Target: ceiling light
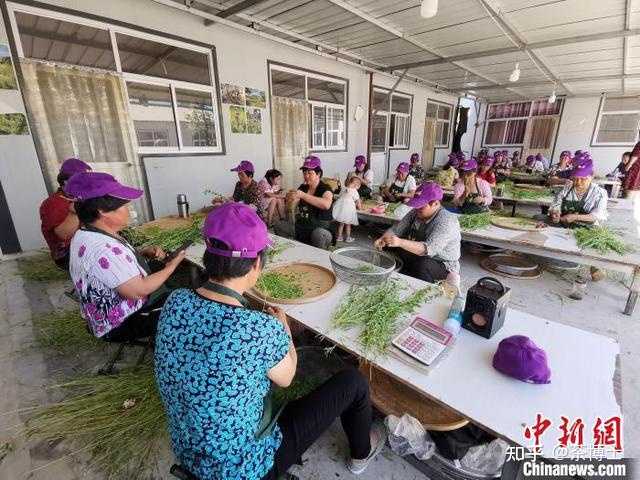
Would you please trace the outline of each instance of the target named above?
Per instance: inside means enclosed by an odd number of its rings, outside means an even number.
[[[554,89],[552,93],[548,99],[548,103],[550,104],[554,104],[556,101],[557,97],[555,89]]]
[[[509,81],[512,82],[516,82],[518,81],[520,77],[520,72],[521,74],[519,67],[519,63],[516,63],[514,69],[511,74],[509,78]]]
[[[420,15],[424,18],[430,18],[434,17],[437,13],[438,7],[438,0],[422,0],[420,11]]]

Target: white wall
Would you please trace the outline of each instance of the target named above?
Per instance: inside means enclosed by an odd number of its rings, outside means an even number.
[[[31,135],[0,135],[0,182],[4,190],[16,233],[22,250],[28,250],[44,246],[44,240],[40,231],[39,205],[47,195],[46,189]],[[19,90],[0,90],[0,113],[25,113],[23,101]],[[0,21],[0,43],[8,44],[4,23]]]
[[[205,27],[202,18],[145,0],[46,0],[47,3],[113,19],[198,41],[216,45],[219,83],[231,83],[265,90],[269,96],[267,68],[267,60],[283,63],[349,79],[348,140],[347,152],[320,153],[326,175],[331,176],[338,172],[343,175],[351,168],[356,155],[366,153],[367,133],[367,114],[357,123],[354,118],[355,107],[359,104],[368,109],[369,74],[358,68],[287,46],[219,24]],[[154,212],[157,217],[175,212],[175,194],[186,193],[193,208],[204,205],[206,198],[202,193],[206,188],[223,193],[231,193],[236,177],[228,170],[242,159],[251,160],[257,168],[256,176],[260,177],[273,163],[269,109],[263,109],[263,135],[231,134],[227,105],[222,105],[226,154],[214,156],[148,157],[144,159]],[[402,82],[398,89],[414,95],[413,115],[410,149],[392,152],[391,163],[395,164],[407,159],[413,151],[421,152],[426,100],[432,98],[455,105],[457,98],[432,92],[412,82]],[[375,74],[374,84],[390,88],[396,82],[393,78]],[[437,152],[437,157],[446,157],[447,149]]]

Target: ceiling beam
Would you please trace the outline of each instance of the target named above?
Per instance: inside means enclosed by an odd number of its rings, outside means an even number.
[[[436,57],[440,60],[445,59],[438,51],[415,39],[396,28],[391,26],[386,23],[381,21],[375,17],[363,11],[359,8],[343,0],[326,0],[331,3],[347,11],[385,31],[421,49],[425,52]],[[450,62],[455,66],[487,81],[497,85],[498,81],[478,71],[459,62]],[[393,70],[406,70],[406,68],[393,68]]]
[[[627,73],[628,60],[630,47],[628,37],[625,36],[623,46],[623,61],[622,72],[623,76],[622,85],[622,93],[626,92],[626,80],[624,77]],[[630,30],[631,22],[632,4],[633,0],[626,0],[625,11],[625,29]]]
[[[562,82],[540,56],[527,47],[526,40],[518,30],[505,16],[502,11],[489,0],[477,0],[497,26],[501,29],[506,37],[517,47],[526,52],[534,65],[548,78],[565,90],[570,94],[572,93]]]
[[[614,74],[601,76],[587,77],[579,77],[563,78],[562,81],[566,83],[584,83],[596,81],[611,80],[640,79],[640,73],[628,74],[624,75],[618,74]],[[537,81],[521,82],[517,83],[517,88],[533,87],[540,86],[546,86],[552,83],[549,79],[544,81]],[[476,91],[494,90],[496,89],[503,88],[507,85],[501,85],[495,86],[486,85],[472,88],[471,90]]]
[[[388,65],[376,63],[354,53],[328,45],[326,49],[322,48],[315,48],[323,45],[319,42],[289,31],[269,22],[258,19],[242,13],[236,15],[246,20],[311,44],[312,46],[306,46],[251,27],[242,25],[233,21],[219,17],[206,11],[177,3],[172,0],[150,0],[156,3],[178,10],[192,14],[205,19],[212,20],[217,23],[282,44],[355,67],[365,71],[396,78],[398,76],[385,70]],[[462,92],[450,90],[433,82],[423,78],[407,74],[406,78],[435,90],[455,95]],[[214,0],[198,0],[198,2],[216,8]]]
[[[535,42],[526,44],[526,49],[533,50],[573,44],[595,41],[629,37],[640,35],[640,28],[629,29],[592,34]],[[508,54],[517,52],[521,52],[525,49],[519,47],[513,46],[453,56],[436,59],[388,66],[388,70],[398,70],[406,68],[414,68],[441,64]]]
[[[233,15],[236,15],[251,7],[260,3],[264,2],[266,0],[243,0],[232,6],[223,10],[215,15],[221,18],[227,18]],[[211,20],[205,20],[205,27],[215,22]]]

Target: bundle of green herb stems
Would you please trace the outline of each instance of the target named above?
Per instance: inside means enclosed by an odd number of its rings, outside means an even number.
[[[592,227],[585,227],[577,228],[573,230],[577,243],[580,248],[590,248],[595,250],[602,254],[606,254],[612,252],[622,255],[631,251],[632,249],[624,243],[620,236],[606,226],[594,226]]]
[[[491,224],[491,212],[482,212],[484,213],[470,214],[463,214],[458,217],[459,223],[461,228],[465,230],[473,230],[482,228],[486,227]]]
[[[161,247],[165,251],[170,252],[177,249],[185,243],[189,241],[194,243],[198,243],[202,241],[202,235],[201,231],[204,220],[204,216],[196,216],[189,225],[172,229],[163,229],[156,226],[146,227],[127,228],[121,232],[122,236],[134,246],[138,248],[142,248],[153,245]]]
[[[263,272],[258,279],[256,286],[258,290],[267,296],[276,299],[294,299],[302,297],[305,292],[300,284],[300,280],[297,276],[290,274],[285,274],[274,271],[271,272]]]
[[[352,286],[331,318],[333,327],[341,329],[361,328],[359,341],[364,351],[375,356],[385,354],[398,331],[400,318],[405,315],[414,313],[421,305],[436,298],[442,294],[442,288],[438,285],[432,285],[413,292],[408,295],[401,294],[407,288],[399,282],[393,280],[376,286],[370,287]]]

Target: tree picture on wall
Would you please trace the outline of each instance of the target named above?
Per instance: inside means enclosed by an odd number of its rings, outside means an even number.
[[[236,105],[240,105],[244,106],[246,104],[245,93],[245,89],[240,86],[229,84],[222,84],[222,93],[221,97],[223,103],[227,104]]]
[[[250,107],[266,108],[266,101],[265,92],[262,90],[246,87],[245,89],[246,105]]]
[[[11,113],[9,114],[0,114],[0,135],[27,135],[29,132],[25,115],[20,113]]]
[[[229,106],[231,129],[232,133],[247,133],[247,113],[245,107],[233,106]]]
[[[8,47],[5,45],[0,45],[0,89],[10,89],[14,90],[17,89],[17,84],[13,69],[12,61]]]
[[[262,125],[261,110],[258,108],[247,108],[247,133],[252,134],[262,134]]]

